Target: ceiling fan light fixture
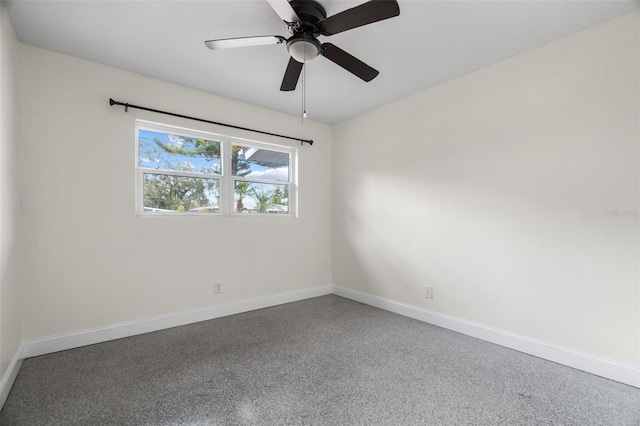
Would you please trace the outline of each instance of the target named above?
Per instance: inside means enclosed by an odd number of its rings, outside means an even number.
[[[287,42],[287,48],[292,58],[300,63],[308,62],[320,55],[322,49],[321,45],[317,39],[311,35],[305,34],[301,34],[291,38]]]

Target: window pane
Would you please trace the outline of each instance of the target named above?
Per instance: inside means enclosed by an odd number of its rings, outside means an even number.
[[[209,174],[221,174],[220,142],[145,130],[140,129],[139,134],[139,166],[152,169],[185,171]]]
[[[289,154],[281,152],[258,148],[238,145],[232,145],[232,171],[234,176],[272,180],[289,182]]]
[[[240,181],[235,181],[234,211],[246,213],[289,213],[288,200],[288,185],[268,184]]]
[[[207,213],[215,213],[219,211],[218,200],[218,179],[195,178],[166,175],[160,175],[145,173],[143,181],[143,189],[144,211]]]

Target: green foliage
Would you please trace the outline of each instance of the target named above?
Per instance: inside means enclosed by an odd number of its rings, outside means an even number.
[[[243,177],[250,173],[250,165],[246,160],[242,151],[242,147],[237,145],[232,145],[231,159],[232,161],[232,171],[235,176]]]
[[[252,197],[256,202],[256,211],[259,213],[267,213],[269,209],[275,206],[272,193],[264,190],[260,188],[252,188]]]
[[[272,191],[268,191],[258,187],[254,187],[250,189],[250,196],[256,201],[256,211],[259,213],[267,213],[271,210],[276,209],[280,209],[287,204],[283,200],[283,194],[288,191],[283,191],[278,188]]]
[[[214,208],[210,205],[214,203],[217,195],[217,181],[212,179],[204,179],[164,175],[158,175],[144,174],[144,207],[166,210],[179,211],[188,211],[194,209],[206,207]]]
[[[272,197],[274,204],[279,205],[283,205],[286,203],[282,200],[288,199],[288,186],[284,186],[284,191],[282,190],[278,187],[273,191],[272,196]]]
[[[157,169],[195,172],[209,174],[220,174],[220,142],[212,141],[201,139],[179,137],[173,136],[180,142],[176,143],[166,143],[154,138],[154,145],[150,145],[148,148],[141,152],[141,156],[156,164]],[[192,159],[199,161],[190,161]]]
[[[177,176],[145,174],[143,183],[144,189],[144,206],[148,208],[177,211],[187,211],[200,208],[213,208],[212,204],[216,204],[218,193],[217,180]],[[202,139],[182,138],[182,144],[168,144],[154,138],[155,146],[141,153],[156,164],[158,169],[205,173],[210,174],[218,174],[219,162],[212,163],[220,157],[220,143]],[[193,163],[185,160],[189,158],[196,158],[203,159],[212,165],[205,164],[195,169]]]
[[[170,154],[178,154],[190,157],[201,157],[210,160],[220,157],[220,143],[215,141],[191,138],[181,138],[187,143],[177,144],[170,144],[164,143],[155,138],[154,142],[166,152]]]
[[[235,189],[236,211],[241,212],[246,210],[243,201],[245,197],[251,194],[251,182],[239,181],[241,182],[236,182]]]

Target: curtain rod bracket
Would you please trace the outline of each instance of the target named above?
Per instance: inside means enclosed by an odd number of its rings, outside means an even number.
[[[110,106],[116,105],[120,106],[124,106],[125,112],[128,112],[128,108],[133,108],[172,116],[180,118],[188,119],[231,128],[248,131],[278,137],[293,140],[300,141],[302,146],[305,142],[312,146],[314,141],[310,139],[308,140],[289,136],[253,129],[234,125],[222,123],[190,116],[144,107],[127,103],[120,102],[110,98],[109,101]]]

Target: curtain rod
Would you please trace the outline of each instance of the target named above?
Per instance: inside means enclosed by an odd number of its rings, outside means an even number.
[[[132,108],[168,115],[176,117],[188,119],[221,126],[263,134],[293,140],[299,141],[303,143],[313,144],[313,140],[310,140],[288,136],[268,132],[244,127],[228,124],[213,121],[185,115],[164,111],[116,101],[110,98],[108,103],[112,106],[114,105],[125,106],[125,112],[128,112],[128,108]]]

